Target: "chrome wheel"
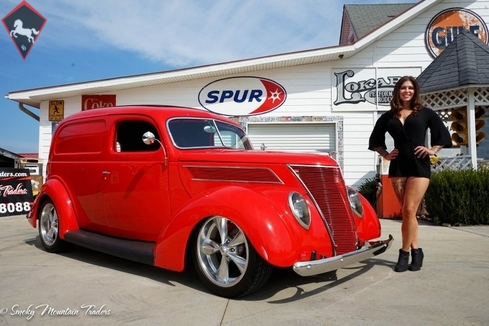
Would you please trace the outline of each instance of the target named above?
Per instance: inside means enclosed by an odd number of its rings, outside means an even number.
[[[202,281],[216,294],[226,297],[233,297],[250,293],[263,285],[268,279],[273,268],[265,262],[261,258],[256,252],[243,231],[238,225],[231,220],[220,216],[216,216],[208,219],[201,225],[196,236],[193,256],[197,272]]]
[[[204,224],[200,230],[197,241],[200,267],[209,280],[221,287],[231,287],[241,280],[248,267],[248,258],[249,254],[248,243],[244,234],[240,228],[231,221],[225,218],[216,217],[210,219]]]
[[[49,201],[44,202],[40,211],[39,218],[39,234],[41,242],[43,246],[47,251],[52,252],[56,252],[60,250],[63,242],[59,237],[59,220],[57,211],[53,203]]]

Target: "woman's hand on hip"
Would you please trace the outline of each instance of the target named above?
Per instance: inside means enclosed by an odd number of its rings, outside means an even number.
[[[414,151],[415,155],[419,158],[425,158],[426,156],[435,155],[436,153],[436,151],[432,149],[429,149],[424,146],[417,146]]]
[[[396,149],[394,149],[389,153],[387,155],[383,156],[383,158],[390,161],[391,160],[395,159],[398,155],[398,149],[394,148]]]

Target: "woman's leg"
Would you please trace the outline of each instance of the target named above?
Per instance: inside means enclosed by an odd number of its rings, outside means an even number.
[[[408,178],[402,177],[392,177],[391,180],[394,191],[402,209],[404,201],[404,196],[406,180]],[[403,272],[408,270],[409,266],[409,251],[404,250],[399,248],[399,255],[398,260],[394,268],[395,272]],[[404,234],[403,239],[404,241]]]
[[[402,208],[402,225],[401,229],[402,233],[402,250],[407,251],[418,248],[418,223],[416,215],[419,206],[429,185],[429,179],[420,177],[411,177],[406,179],[404,187],[404,194]]]
[[[402,208],[404,201],[404,190],[407,177],[392,177],[391,180],[394,192],[400,204],[401,208]]]

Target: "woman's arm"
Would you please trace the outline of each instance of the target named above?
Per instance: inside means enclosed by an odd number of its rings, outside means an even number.
[[[373,148],[380,156],[387,160],[392,160],[396,158],[398,154],[398,150],[397,149],[393,149],[390,153],[383,147],[377,147]]]
[[[415,155],[419,158],[425,158],[423,157],[434,155],[440,151],[444,146],[440,145],[436,145],[429,148],[427,148],[423,146],[417,146],[415,149]]]

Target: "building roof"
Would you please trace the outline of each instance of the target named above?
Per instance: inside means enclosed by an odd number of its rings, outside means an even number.
[[[344,10],[350,19],[350,23],[358,40],[385,23],[394,18],[414,5],[416,3],[406,3],[404,4],[348,4],[344,6]]]
[[[20,155],[15,153],[2,148],[0,148],[0,157],[5,157],[13,160],[21,157]]]
[[[178,82],[182,82],[205,78],[213,78],[237,74],[248,74],[257,71],[312,64],[350,58],[366,47],[390,33],[397,28],[405,24],[410,20],[425,12],[444,0],[424,0],[418,2],[408,10],[404,12],[380,26],[352,44],[314,49],[228,62],[190,68],[146,74],[136,75],[84,82],[31,89],[9,92],[5,97],[16,102],[39,108],[41,102],[55,98],[61,98],[91,94],[104,94],[132,88],[152,86]]]
[[[417,78],[417,80],[420,86],[420,90],[423,94],[473,85],[489,85],[489,46],[480,40],[479,38],[468,31],[463,30],[447,47]]]
[[[12,168],[14,167],[14,163],[16,159],[20,158],[20,156],[19,155],[2,148],[0,148],[0,168],[3,167],[7,167]]]

